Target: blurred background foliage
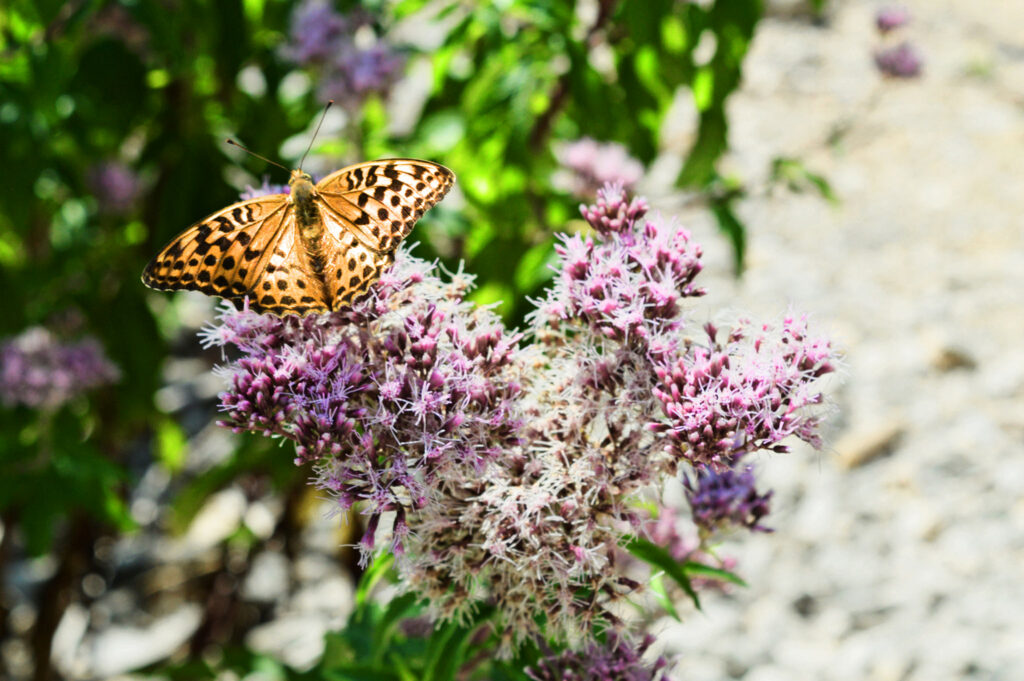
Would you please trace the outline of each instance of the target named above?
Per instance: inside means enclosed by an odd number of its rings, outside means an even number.
[[[252,440],[230,440],[227,453],[213,463],[191,461],[196,435],[215,419],[214,395],[186,391],[182,400],[159,399],[169,380],[168,359],[199,356],[194,328],[213,312],[191,296],[158,294],[141,286],[139,272],[161,245],[197,219],[234,201],[244,186],[287,179],[282,172],[223,144],[227,136],[287,165],[297,162],[328,95],[341,104],[314,147],[313,172],[389,155],[423,157],[445,164],[458,174],[457,191],[425,217],[413,238],[421,242],[417,254],[478,274],[477,301],[498,304],[507,321],[517,323],[548,278],[553,232],[572,227],[587,190],[556,181],[565,164],[560,147],[585,138],[619,145],[646,167],[664,150],[665,121],[682,107],[699,122],[674,184],[703,199],[732,246],[738,271],[742,266],[746,233],[731,207],[743,185],[717,172],[728,138],[727,99],[740,83],[743,60],[762,14],[761,0],[677,0],[546,2],[507,0],[493,3],[411,0],[337,3],[315,7],[277,0],[70,0],[10,0],[0,11],[0,283],[4,298],[0,339],[42,326],[56,344],[94,338],[118,373],[107,385],[43,405],[10,399],[0,405],[0,507],[5,567],[31,556],[52,556],[55,566],[26,597],[36,612],[28,638],[37,678],[48,678],[50,641],[64,606],[91,599],[78,580],[91,569],[115,582],[117,570],[97,545],[147,524],[160,531],[182,531],[212,492],[241,480],[255,494],[277,489],[287,502],[272,535],[288,542],[304,502],[302,471],[292,466],[290,453]],[[160,499],[172,508],[158,523],[133,511],[141,483],[155,469],[172,481]],[[238,642],[248,622],[219,626],[208,608],[190,651]],[[827,184],[792,160],[780,160],[776,173],[790,184],[809,183],[827,194]],[[340,39],[355,58],[339,72],[322,53]],[[259,539],[233,534],[223,554],[246,556]],[[332,37],[315,18],[343,16]],[[15,598],[9,588],[3,597],[4,623]],[[423,672],[371,678],[429,678]],[[199,679],[193,661],[179,671]],[[219,358],[203,357],[202,371]]]

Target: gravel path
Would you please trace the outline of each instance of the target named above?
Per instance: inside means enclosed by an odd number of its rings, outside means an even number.
[[[737,678],[753,681],[805,679],[911,680],[1024,679],[1024,293],[1024,2],[1007,0],[979,3],[923,0],[906,3],[914,20],[887,44],[909,39],[925,58],[922,77],[903,81],[881,79],[873,66],[872,51],[882,43],[872,24],[879,2],[835,1],[826,27],[776,18],[765,22],[748,61],[745,88],[732,100],[731,167],[746,179],[764,183],[771,158],[794,154],[830,180],[842,203],[836,208],[811,195],[765,192],[744,201],[740,209],[752,236],[748,272],[740,283],[729,281],[726,245],[700,216],[688,221],[709,253],[707,315],[723,307],[770,320],[791,306],[807,313],[847,351],[844,382],[834,392],[841,413],[831,421],[830,448],[819,454],[805,448],[761,460],[765,483],[775,489],[772,535],[741,537],[722,552],[736,556],[751,588],[707,600],[704,613],[691,614],[682,625],[667,619],[657,624],[664,649],[682,655],[675,678],[697,681]]]

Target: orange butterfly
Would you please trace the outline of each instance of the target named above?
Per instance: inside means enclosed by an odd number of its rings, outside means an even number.
[[[425,211],[442,199],[454,183],[454,173],[439,164],[415,159],[389,159],[353,165],[334,172],[314,185],[311,176],[300,169],[291,171],[290,194],[273,194],[238,202],[203,219],[172,240],[146,267],[141,278],[144,284],[158,290],[194,290],[228,299],[238,306],[248,296],[250,309],[279,315],[319,313],[344,308],[364,292],[394,260],[394,251]]]

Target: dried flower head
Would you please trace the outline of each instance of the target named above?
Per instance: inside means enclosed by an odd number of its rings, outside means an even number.
[[[23,405],[33,408],[54,409],[91,389],[117,381],[119,377],[118,369],[106,358],[99,343],[94,338],[71,343],[60,343],[43,327],[32,327],[15,337],[0,342],[0,402],[7,406]]]

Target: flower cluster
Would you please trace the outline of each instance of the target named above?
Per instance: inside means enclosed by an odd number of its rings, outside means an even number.
[[[731,526],[744,527],[752,531],[772,531],[760,524],[761,519],[769,513],[772,492],[761,494],[757,493],[755,478],[751,468],[716,470],[706,467],[697,469],[694,474],[684,478],[686,497],[690,506],[694,524],[707,536],[720,529]]]
[[[73,399],[86,391],[119,380],[119,371],[105,356],[99,342],[89,339],[73,343],[60,343],[44,328],[32,327],[15,337],[0,343],[0,402],[7,406],[23,405],[32,408],[53,409]]]
[[[818,447],[817,428],[820,420],[809,408],[821,403],[822,395],[811,386],[814,380],[834,370],[832,349],[826,339],[810,337],[806,318],[787,316],[778,330],[765,323],[750,339],[742,322],[719,343],[719,330],[712,324],[705,324],[706,344],[687,341],[671,362],[661,363],[656,369],[658,380],[652,391],[661,404],[664,417],[649,424],[651,429],[667,435],[672,448],[683,458],[694,464],[716,467],[729,467],[740,455],[763,448],[782,453],[789,450],[781,441],[794,436]]]
[[[682,326],[681,303],[684,298],[703,295],[703,290],[691,284],[702,268],[700,246],[692,243],[688,232],[675,225],[642,220],[648,209],[642,198],[629,201],[621,185],[609,185],[599,191],[596,205],[581,207],[581,212],[598,236],[562,235],[556,249],[561,261],[552,291],[533,316],[534,325],[539,331],[546,327],[558,328],[562,322],[582,322],[588,327],[589,335],[606,338],[625,345],[662,354],[669,352],[678,340],[675,336]]]
[[[485,462],[518,443],[519,422],[514,399],[519,393],[519,369],[512,361],[519,337],[506,332],[494,314],[462,300],[471,278],[461,275],[449,284],[430,274],[430,265],[401,251],[394,266],[365,297],[344,312],[316,317],[279,319],[229,307],[221,316],[221,323],[204,330],[204,342],[211,346],[234,346],[243,356],[227,370],[232,388],[222,395],[223,426],[293,440],[299,462],[315,462],[320,486],[336,496],[344,509],[362,500],[369,525],[361,544],[367,558],[373,547],[376,527],[383,512],[396,512],[394,549],[402,551],[406,514],[431,503],[441,483],[480,470]]]
[[[629,200],[621,186],[605,186],[594,205],[581,208],[594,233],[560,238],[554,283],[531,315],[524,335],[507,331],[492,312],[464,302],[470,278],[459,272],[444,282],[429,265],[400,249],[396,263],[352,308],[316,317],[278,319],[229,309],[203,335],[208,344],[233,347],[242,355],[223,369],[231,387],[221,396],[226,426],[294,441],[299,462],[313,462],[319,486],[336,496],[343,508],[359,502],[369,524],[360,546],[368,557],[382,519],[390,525],[403,586],[425,599],[436,619],[466,621],[483,599],[496,605],[506,656],[520,643],[540,636],[571,642],[589,641],[598,628],[621,625],[610,606],[641,586],[625,573],[620,546],[627,535],[645,531],[646,516],[635,502],[639,493],[659,489],[685,467],[726,469],[743,453],[762,448],[783,451],[782,439],[792,434],[815,444],[817,379],[832,370],[834,355],[827,343],[809,336],[804,319],[785,319],[777,330],[763,325],[755,334],[736,329],[720,342],[715,328],[706,326],[704,344],[692,339],[684,311],[685,299],[703,294],[693,283],[701,268],[701,252],[686,230],[668,220],[647,219],[643,200]]]
[[[367,13],[357,10],[347,15],[338,14],[327,0],[304,0],[293,12],[290,29],[290,41],[283,51],[284,56],[294,63],[314,69],[319,77],[318,95],[322,101],[335,100],[350,109],[356,108],[370,93],[385,93],[401,74],[406,60],[384,41],[373,38],[372,17]],[[369,40],[356,40],[365,35]]]
[[[607,643],[591,642],[583,652],[567,651],[561,654],[547,656],[540,661],[537,666],[526,670],[526,675],[535,681],[657,681],[665,678],[664,671],[669,663],[663,656],[646,665],[641,658],[655,639],[648,634],[638,645],[610,631]]]
[[[101,212],[113,215],[126,215],[133,209],[141,191],[141,184],[136,173],[122,162],[110,161],[93,166],[88,172],[86,179],[90,189],[97,200]]]
[[[630,189],[643,175],[645,169],[639,161],[631,157],[625,147],[617,143],[601,143],[586,137],[574,142],[563,144],[555,149],[556,158],[567,172],[563,173],[558,182],[567,189],[580,196],[591,197],[607,183],[616,183]]]

